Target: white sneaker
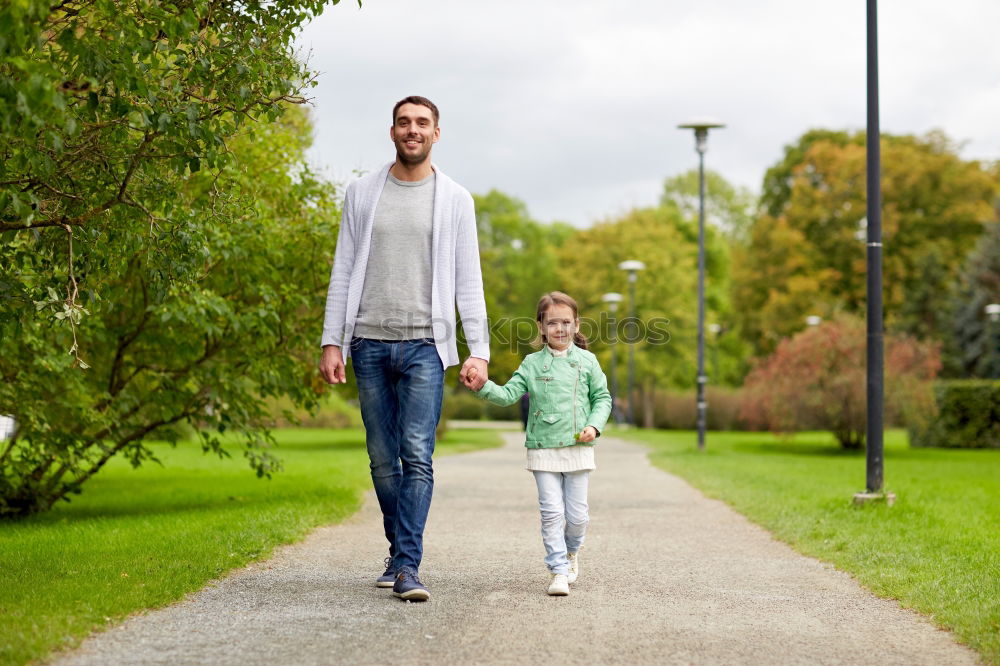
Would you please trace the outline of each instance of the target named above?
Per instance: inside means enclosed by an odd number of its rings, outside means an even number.
[[[576,582],[578,578],[580,570],[580,553],[568,553],[569,568],[569,572],[567,576],[568,583],[572,584]]]
[[[565,596],[569,594],[569,585],[567,575],[563,574],[551,574],[551,581],[547,591],[548,595],[553,596]]]

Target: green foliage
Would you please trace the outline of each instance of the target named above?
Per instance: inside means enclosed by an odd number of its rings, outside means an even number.
[[[759,363],[748,376],[743,389],[741,415],[752,427],[762,427],[778,433],[820,429],[830,430],[845,449],[861,449],[864,445],[866,426],[866,328],[862,320],[844,315],[835,320],[806,330],[780,343],[773,354]],[[886,416],[890,424],[927,411],[930,406],[929,386],[940,367],[938,348],[905,336],[890,335],[885,338]]]
[[[483,401],[479,399],[469,391],[456,391],[445,395],[442,408],[442,421],[455,419],[460,420],[482,420],[484,416]]]
[[[733,286],[740,327],[758,354],[770,353],[781,339],[803,328],[806,315],[831,316],[841,311],[863,315],[866,299],[866,255],[864,237],[866,209],[864,133],[811,131],[786,149],[785,157],[765,175],[761,216],[752,224],[743,247],[734,254]],[[998,217],[993,205],[999,185],[995,174],[977,162],[960,160],[955,146],[942,134],[933,132],[921,137],[885,135],[882,140],[883,174],[884,299],[887,327],[924,338],[940,339],[948,309],[941,307],[964,259],[986,227]]]
[[[566,241],[560,251],[560,286],[580,304],[581,315],[592,324],[583,331],[590,339],[605,369],[609,368],[612,331],[617,331],[619,362],[626,358],[626,340],[635,339],[637,383],[689,388],[695,384],[697,321],[697,221],[683,218],[677,205],[654,208],[633,210],[619,219],[604,222],[576,233]],[[718,229],[709,226],[706,230],[706,322],[724,322],[729,318],[728,247]],[[742,377],[742,346],[735,335],[723,335],[716,340],[708,339],[708,345],[718,345],[717,367],[721,383],[737,381]],[[637,276],[635,312],[640,325],[629,323],[631,307],[626,273],[618,268],[619,262],[630,259],[642,260],[647,268]],[[610,321],[606,304],[600,299],[606,292],[620,292],[625,296],[615,322]],[[620,366],[620,387],[624,389],[624,361]]]
[[[505,407],[491,404],[478,398],[468,391],[463,389],[459,389],[452,393],[447,393],[444,400],[442,420],[448,419],[467,420],[499,420],[516,422],[520,420],[520,408],[517,402]]]
[[[347,401],[338,391],[330,390],[317,400],[316,409],[297,408],[287,396],[280,396],[266,400],[270,420],[268,424],[278,428],[298,427],[311,428],[343,428],[362,427],[363,423],[359,407],[356,401]]]
[[[954,307],[948,309],[953,313],[946,349],[949,369],[954,376],[961,376],[1000,379],[1000,322],[991,321],[985,313],[985,307],[989,304],[1000,303],[1000,222],[990,225],[969,257],[959,277],[955,290],[948,294],[953,300]]]
[[[949,266],[940,248],[935,244],[917,251],[913,259],[914,271],[926,278],[921,281],[915,281],[901,304],[892,324],[893,329],[903,332],[908,332],[923,340],[941,340],[946,336],[953,306],[953,293],[947,286],[954,280],[954,266]]]
[[[705,210],[706,222],[717,227],[732,239],[743,239],[752,221],[757,201],[752,192],[746,188],[731,185],[719,172],[708,170],[705,174]],[[670,178],[664,182],[661,205],[676,207],[683,218],[697,220],[699,213],[699,173],[697,169],[693,169]]]
[[[71,504],[62,503],[49,512],[4,525],[0,531],[0,605],[5,619],[0,624],[0,664],[19,664],[43,660],[54,649],[70,647],[91,632],[113,625],[137,611],[166,606],[248,562],[266,558],[275,546],[297,540],[317,526],[341,521],[356,510],[371,484],[363,431],[356,429],[334,430],[296,429],[275,432],[285,470],[266,483],[253,478],[239,460],[219,460],[203,455],[198,441],[185,441],[173,447],[161,442],[149,445],[165,466],[148,465],[134,471],[123,458],[110,461],[105,471],[88,484],[87,492]],[[455,430],[436,445],[436,456],[498,446],[502,443],[495,432],[487,430]]]
[[[953,380],[936,382],[934,386],[935,408],[925,413],[921,419],[912,423],[909,429],[911,445],[921,447],[978,448],[1000,448],[1000,380]]]
[[[310,140],[308,119],[293,106],[310,75],[290,52],[295,29],[323,6],[320,2],[221,4],[200,0],[180,5],[156,2],[126,4],[99,0],[54,6],[26,1],[0,8],[5,40],[0,45],[0,253],[0,412],[16,416],[18,435],[0,446],[0,514],[23,514],[45,509],[76,491],[118,454],[137,466],[156,457],[143,441],[151,437],[176,439],[185,422],[215,433],[241,432],[243,454],[260,476],[270,474],[278,464],[267,452],[269,436],[257,428],[268,416],[262,398],[284,394],[301,407],[315,402],[314,340],[339,213],[332,187],[316,179],[305,164],[304,151]],[[203,449],[227,456],[218,436],[205,434]]]
[[[709,433],[706,451],[697,451],[693,432],[631,431],[623,435],[650,444],[652,463],[681,476],[705,493],[726,503],[802,553],[836,564],[878,595],[891,598],[930,617],[935,624],[948,629],[981,654],[985,663],[1000,663],[1000,532],[995,528],[1000,522],[1000,450],[909,449],[904,432],[889,430],[885,438],[886,482],[898,498],[895,506],[851,506],[852,493],[864,488],[865,464],[863,456],[842,451],[827,433],[802,433],[791,439],[756,433]]]
[[[275,120],[281,113],[281,101],[303,101],[297,90],[309,82],[309,74],[295,59],[291,49],[296,29],[324,6],[320,1],[235,4],[196,0],[184,3],[148,2],[125,4],[103,0],[56,4],[27,0],[5,4],[0,14],[4,38],[0,45],[0,131],[3,137],[0,200],[0,231],[68,226],[107,232],[109,211],[114,211],[118,221],[147,222],[173,213],[162,189],[171,187],[171,178],[218,167],[227,160],[226,142],[246,122]]]

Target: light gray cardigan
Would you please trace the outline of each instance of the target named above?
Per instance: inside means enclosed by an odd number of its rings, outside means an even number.
[[[436,174],[432,229],[432,326],[438,352],[445,368],[458,364],[455,308],[457,304],[466,339],[472,356],[489,360],[489,336],[483,288],[473,199],[467,191],[432,164]],[[368,262],[376,207],[393,162],[351,184],[347,187],[328,293],[321,345],[339,345],[346,361],[350,353],[350,342],[357,317]]]

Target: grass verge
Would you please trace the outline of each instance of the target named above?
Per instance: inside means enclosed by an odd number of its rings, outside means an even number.
[[[843,452],[827,433],[802,433],[789,440],[762,433],[709,432],[705,452],[697,452],[695,433],[675,431],[629,431],[620,436],[649,445],[652,464],[683,477],[707,495],[722,500],[802,553],[833,563],[880,596],[891,598],[930,617],[935,623],[956,633],[960,640],[977,650],[987,663],[1000,664],[1000,450],[910,449],[903,431],[888,431],[885,438],[885,488],[897,494],[897,503],[890,508],[883,505],[851,506],[852,495],[865,487],[865,454]]]
[[[23,521],[0,523],[0,664],[20,664],[43,657],[55,649],[73,645],[83,637],[137,611],[167,605],[231,570],[268,555],[275,546],[296,541],[316,526],[340,521],[358,509],[365,491],[371,488],[363,430],[289,429],[275,432],[284,469],[270,480],[257,479],[242,458],[221,460],[203,454],[197,444],[155,447],[165,466],[149,464],[135,471],[123,460],[115,460],[86,486],[83,495],[47,513]],[[451,430],[436,446],[439,455],[501,445],[497,433],[483,430]]]

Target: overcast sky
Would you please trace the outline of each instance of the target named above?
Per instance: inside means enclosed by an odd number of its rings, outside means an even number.
[[[346,183],[355,169],[372,170],[394,157],[388,134],[393,103],[409,94],[425,95],[440,107],[442,135],[433,156],[440,168],[476,194],[495,188],[525,201],[534,219],[586,226],[634,207],[655,204],[664,178],[697,166],[691,133],[675,126],[691,116],[714,115],[728,126],[711,134],[706,164],[733,182],[758,191],[765,169],[781,157],[783,147],[811,128],[863,129],[865,121],[865,0],[701,0],[366,0],[360,10],[354,0],[343,0],[306,27],[299,44],[321,77],[313,90],[316,137],[309,159],[330,179]],[[884,0],[878,4],[882,132],[921,133],[937,128],[964,144],[962,154],[969,158],[1000,160],[1000,0]]]

